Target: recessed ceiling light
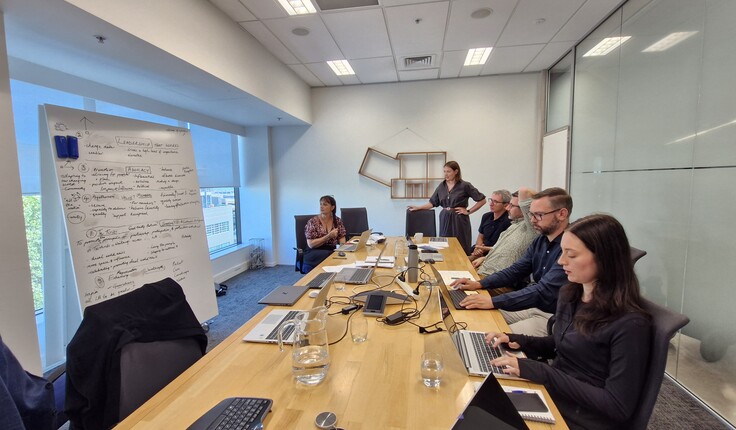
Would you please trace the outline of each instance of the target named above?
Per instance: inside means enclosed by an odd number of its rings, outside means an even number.
[[[535,20],[535,23],[538,25],[544,24],[546,21],[546,19],[544,18],[539,18]]]
[[[480,65],[485,64],[492,50],[492,47],[487,47],[483,48],[479,48],[469,49],[469,50],[464,63],[464,66]]]
[[[582,57],[595,56],[603,56],[609,53],[627,41],[632,37],[630,36],[624,36],[620,37],[611,37],[605,38],[586,53]]]
[[[355,73],[347,60],[334,60],[332,61],[327,61],[327,63],[334,73],[339,76],[350,75],[355,75]]]
[[[302,27],[298,27],[291,30],[292,34],[299,36],[306,36],[310,33],[309,29]]]
[[[480,19],[485,18],[489,16],[493,13],[493,10],[489,8],[481,8],[471,13],[471,17],[476,19]]]
[[[642,51],[643,52],[658,52],[666,50],[692,36],[698,32],[696,31],[691,31],[687,32],[676,32],[672,33],[658,41],[653,44]]]
[[[310,0],[278,0],[281,5],[289,15],[298,15],[316,13],[316,9]]]

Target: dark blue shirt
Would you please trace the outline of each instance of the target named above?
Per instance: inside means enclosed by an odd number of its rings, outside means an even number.
[[[488,246],[494,246],[498,239],[501,233],[507,229],[511,225],[511,221],[508,216],[508,212],[506,211],[497,219],[493,219],[494,213],[490,212],[484,214],[481,220],[481,223],[478,232],[483,235],[483,245]]]
[[[521,258],[509,267],[479,281],[484,288],[510,287],[532,275],[532,283],[522,289],[504,294],[491,298],[495,308],[510,311],[515,311],[533,308],[538,308],[545,312],[552,313],[556,312],[558,292],[560,288],[569,282],[561,266],[557,262],[561,254],[560,242],[562,233],[550,242],[545,235],[541,235],[535,239]]]

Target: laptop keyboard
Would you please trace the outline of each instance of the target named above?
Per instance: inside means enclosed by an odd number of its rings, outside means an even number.
[[[345,281],[346,283],[357,284],[363,284],[367,283],[370,278],[371,269],[357,269],[352,275],[349,280]]]
[[[467,294],[463,291],[465,290],[460,290],[448,289],[448,292],[456,308],[461,309],[465,309],[460,304],[461,301],[467,297]]]
[[[321,288],[323,283],[331,276],[331,273],[325,272],[319,274],[314,278],[307,283],[306,286],[311,289],[320,288]]]
[[[489,363],[490,361],[503,355],[498,347],[492,347],[485,342],[485,334],[478,332],[468,332],[473,342],[475,352],[476,352],[481,370],[485,372],[503,374],[502,369]]]
[[[283,319],[282,322],[277,325],[275,329],[270,332],[266,338],[270,340],[274,340],[278,339],[278,333],[284,323],[296,317],[295,316],[302,311],[289,311]],[[284,340],[288,339],[295,329],[295,325],[292,324],[284,331],[283,336]]]
[[[210,430],[247,430],[259,428],[265,416],[269,412],[272,401],[268,399],[241,397],[237,398],[233,398],[231,402],[207,429]]]

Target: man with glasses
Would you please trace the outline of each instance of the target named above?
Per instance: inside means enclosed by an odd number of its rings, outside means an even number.
[[[498,240],[501,233],[505,231],[511,224],[508,213],[507,208],[512,196],[508,190],[503,189],[492,192],[489,202],[490,212],[486,213],[482,217],[477,240],[469,257],[471,261],[480,259],[488,253]]]
[[[558,292],[562,285],[567,284],[567,276],[557,261],[561,254],[560,242],[562,234],[568,225],[573,203],[571,197],[564,189],[554,187],[546,189],[532,196],[530,214],[533,227],[541,235],[534,240],[520,260],[503,270],[483,279],[479,282],[466,279],[457,280],[451,285],[457,288],[472,290],[483,288],[492,289],[504,287],[512,287],[521,281],[531,276],[531,283],[521,289],[492,297],[484,295],[469,295],[460,304],[469,309],[500,309],[513,332],[536,336],[543,336],[547,334],[546,325],[549,318],[556,310]]]
[[[503,232],[490,252],[484,257],[473,261],[473,265],[481,277],[489,276],[508,267],[521,258],[531,243],[537,236],[537,232],[534,230],[529,212],[530,211],[531,197],[535,192],[529,188],[523,187],[518,191],[514,193],[508,205],[508,215],[511,221],[510,227]]]

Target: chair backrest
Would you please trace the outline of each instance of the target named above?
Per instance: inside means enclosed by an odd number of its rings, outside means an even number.
[[[120,398],[119,417],[121,421],[203,356],[199,344],[192,337],[174,340],[147,342],[136,342],[125,345],[121,351],[120,364]]]
[[[412,236],[418,232],[424,233],[424,236],[431,237],[436,236],[436,219],[434,210],[422,210],[412,211],[406,210],[406,221],[405,234],[408,236]]]
[[[308,221],[316,215],[295,215],[295,231],[296,247],[302,250],[306,249],[307,245],[307,240],[305,234],[305,228]]]
[[[681,314],[654,303],[646,299],[642,299],[644,307],[652,316],[652,331],[651,348],[647,372],[638,407],[625,428],[635,430],[646,430],[648,422],[657,399],[663,378],[667,360],[669,344],[675,333],[689,323],[689,318]]]
[[[647,252],[643,250],[633,247],[630,246],[631,259],[634,264],[640,259],[646,255],[647,255]]]
[[[368,230],[369,226],[366,207],[359,207],[357,208],[341,208],[340,213],[340,217],[345,227],[348,237],[358,236],[364,231]]]

